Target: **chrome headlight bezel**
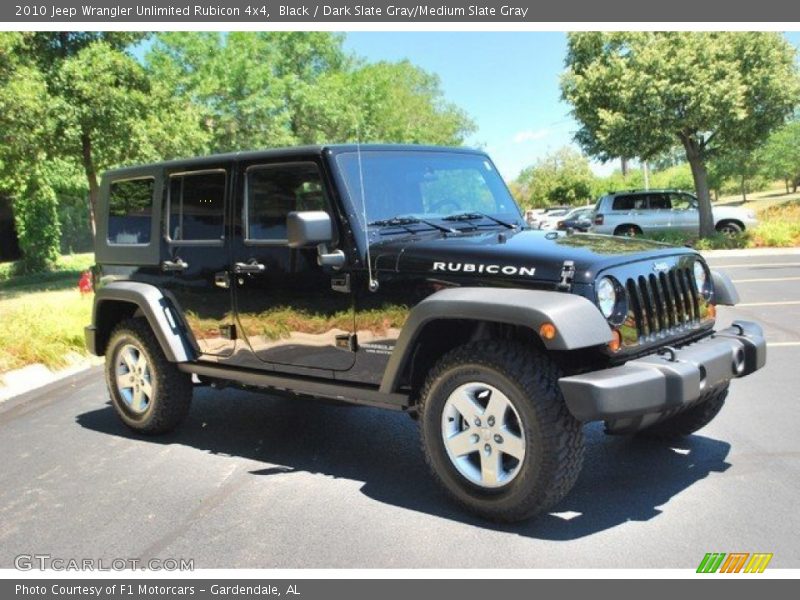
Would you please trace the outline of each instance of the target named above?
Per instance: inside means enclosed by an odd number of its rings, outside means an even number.
[[[699,294],[706,300],[710,300],[713,294],[713,286],[711,280],[711,274],[706,264],[698,259],[693,262],[693,277],[696,288]]]
[[[610,276],[603,276],[595,282],[595,291],[596,303],[601,313],[612,326],[618,326],[623,322],[627,314],[627,299],[625,291],[621,284],[614,278]]]

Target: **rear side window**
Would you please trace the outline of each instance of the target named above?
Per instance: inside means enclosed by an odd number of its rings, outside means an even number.
[[[648,207],[653,210],[666,209],[670,209],[671,207],[669,196],[665,194],[651,194],[649,197],[649,203]]]
[[[151,234],[153,198],[155,183],[154,178],[148,177],[134,179],[113,181],[109,188],[109,210],[107,238],[109,244],[122,245],[149,245]]]
[[[170,177],[169,197],[168,236],[172,242],[218,242],[224,238],[224,213],[227,176],[225,170],[214,170],[175,174]]]
[[[618,196],[614,198],[612,209],[615,210],[633,210],[646,208],[647,197],[643,195],[627,195],[625,196]]]

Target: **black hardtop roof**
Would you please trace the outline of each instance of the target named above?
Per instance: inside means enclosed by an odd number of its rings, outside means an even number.
[[[217,164],[221,162],[241,162],[260,159],[290,158],[302,156],[310,156],[321,155],[327,152],[334,154],[357,151],[359,144],[332,144],[330,145],[312,145],[256,150],[241,151],[177,159],[166,161],[117,168],[106,171],[105,175],[120,175],[130,173],[140,173],[149,169],[164,168],[169,169],[194,168]],[[465,147],[456,147],[425,145],[399,144],[360,144],[361,151],[396,151],[400,150],[411,151],[457,152],[469,154],[485,154],[483,151]]]

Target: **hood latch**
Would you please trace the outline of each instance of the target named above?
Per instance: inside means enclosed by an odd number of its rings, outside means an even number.
[[[561,274],[561,280],[557,285],[557,289],[563,291],[571,291],[571,287],[575,272],[574,261],[569,260],[565,260],[562,267]]]

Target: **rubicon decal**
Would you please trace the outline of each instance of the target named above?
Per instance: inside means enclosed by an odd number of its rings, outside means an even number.
[[[432,269],[433,271],[487,274],[518,275],[532,277],[535,275],[535,267],[474,263],[434,262]]]
[[[763,573],[774,555],[770,553],[706,553],[695,572],[700,573]]]

